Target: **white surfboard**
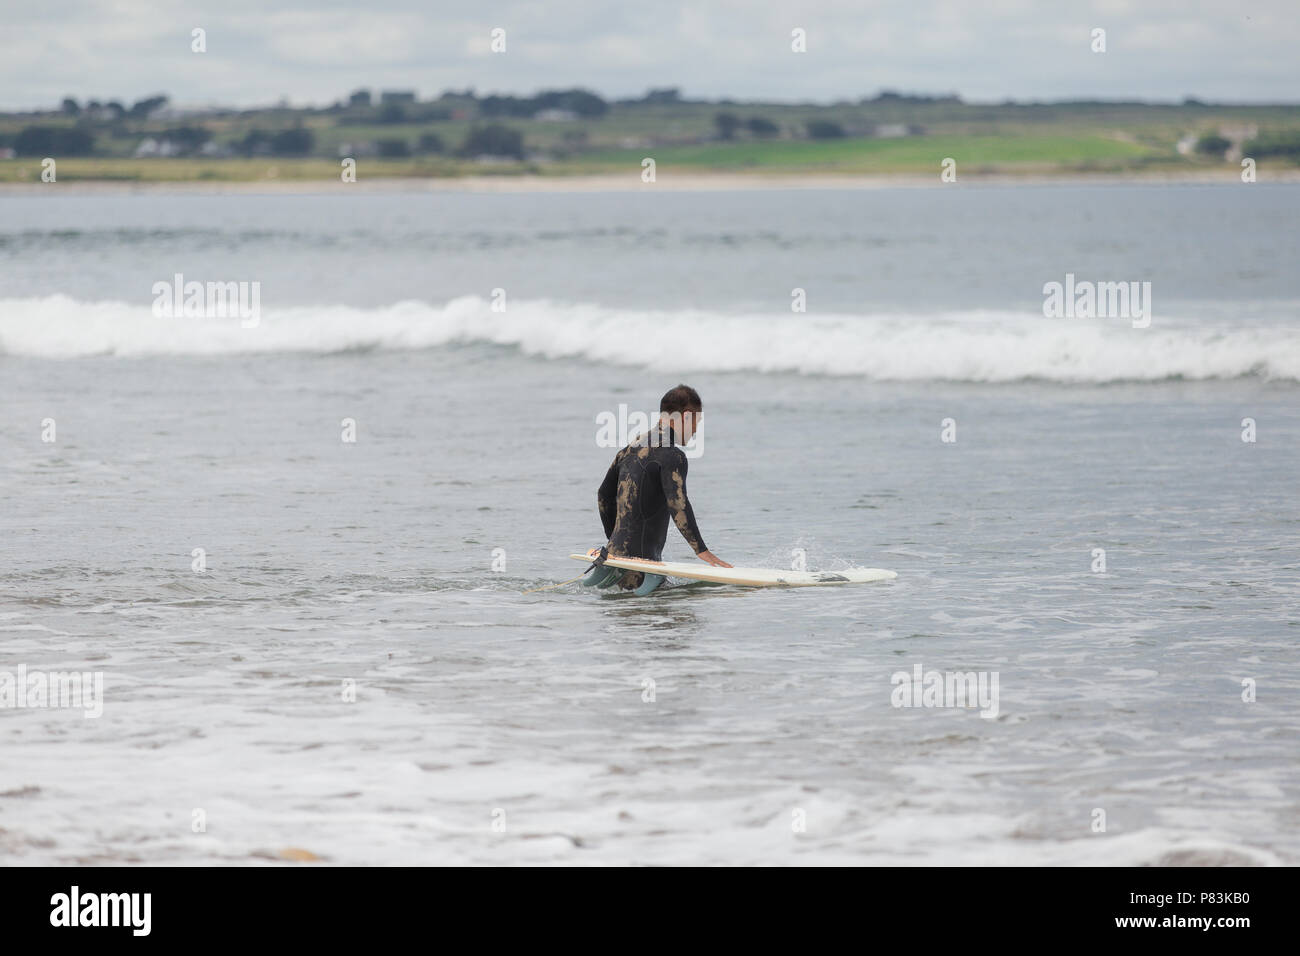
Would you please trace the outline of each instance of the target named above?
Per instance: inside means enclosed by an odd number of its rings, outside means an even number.
[[[607,566],[692,580],[752,587],[801,587],[874,582],[897,578],[895,571],[875,568],[856,568],[832,572],[817,572],[752,568],[720,568],[701,562],[659,562],[642,559],[610,557],[603,562]],[[584,554],[570,554],[571,559],[589,563],[596,558],[600,549],[594,549]]]

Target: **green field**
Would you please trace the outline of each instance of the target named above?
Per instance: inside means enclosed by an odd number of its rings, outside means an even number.
[[[730,171],[753,170],[776,173],[938,173],[944,158],[956,159],[959,176],[963,167],[986,170],[1097,168],[1132,168],[1136,161],[1157,159],[1158,152],[1149,147],[1100,136],[1029,135],[1012,137],[942,135],[886,139],[857,139],[756,142],[647,147],[643,149],[596,151],[561,166],[567,169],[636,169],[645,155],[654,158],[658,169],[685,167],[695,171],[711,170]]]
[[[92,181],[132,183],[225,182],[253,183],[266,182],[342,181],[340,161],[313,158],[203,159],[186,158],[158,159],[69,158],[57,162],[57,182],[81,182]],[[389,160],[361,160],[359,177],[388,178],[418,177],[427,178],[458,176],[473,172],[479,176],[492,170],[461,169],[464,164],[436,159]],[[41,168],[38,160],[0,160],[0,182],[40,182]],[[508,172],[521,172],[509,166]]]

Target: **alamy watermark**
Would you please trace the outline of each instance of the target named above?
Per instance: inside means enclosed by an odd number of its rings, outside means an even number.
[[[1134,329],[1144,329],[1150,326],[1152,317],[1151,281],[1092,282],[1088,280],[1076,281],[1074,273],[1066,273],[1065,282],[1050,281],[1044,284],[1042,291],[1044,295],[1043,313],[1046,318],[1113,318],[1130,319]]]
[[[52,927],[118,927],[129,928],[134,936],[148,936],[151,931],[151,892],[103,893],[81,892],[79,885],[72,885],[68,893],[57,893],[50,897],[51,910],[49,921]]]
[[[683,444],[680,439],[683,433],[682,414],[677,412],[648,414],[640,411],[629,411],[628,404],[619,404],[617,411],[602,411],[595,416],[597,447],[620,449],[635,441],[654,447],[667,444],[659,425],[662,416],[666,416],[674,437],[673,444],[682,449],[688,459],[695,459],[703,455],[704,443],[702,427],[697,424],[690,442]]]
[[[58,672],[28,671],[25,665],[19,665],[16,672],[0,671],[0,709],[39,708],[81,708],[85,718],[99,718],[103,712],[103,672]]]
[[[153,316],[162,318],[240,318],[242,328],[256,328],[260,323],[260,281],[210,281],[205,283],[197,281],[185,281],[183,274],[176,273],[171,282],[159,281],[154,283],[151,290],[154,297],[152,308]]]
[[[912,672],[898,671],[891,676],[891,684],[895,686],[891,694],[891,705],[896,708],[980,708],[980,717],[994,719],[999,713],[999,671],[959,672],[923,671],[922,664],[914,664]]]

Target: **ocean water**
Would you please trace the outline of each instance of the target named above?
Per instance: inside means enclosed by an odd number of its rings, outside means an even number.
[[[1300,187],[1131,185],[516,194],[451,192],[213,195],[47,191],[0,195],[0,696],[6,672],[102,674],[101,716],[74,707],[0,706],[0,863],[267,864],[304,850],[330,864],[1294,864],[1300,861],[1300,283]],[[660,393],[683,379],[702,391],[707,413],[688,485],[709,548],[735,565],[893,568],[896,581],[855,587],[757,591],[680,583],[646,599],[551,586],[583,571],[567,554],[601,543],[594,493],[615,450],[600,439],[599,416],[654,409]],[[1043,317],[1043,285],[1077,280],[1151,282],[1150,321]],[[154,283],[259,282],[258,319],[154,316]],[[997,677],[995,706],[899,707],[897,674]],[[666,558],[690,556],[671,529]]]

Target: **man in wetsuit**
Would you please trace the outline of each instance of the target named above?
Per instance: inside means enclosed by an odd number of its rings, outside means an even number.
[[[598,492],[599,512],[608,541],[600,556],[631,557],[660,561],[666,539],[669,514],[691,548],[702,560],[717,567],[732,567],[712,554],[705,546],[686,492],[687,458],[679,446],[690,441],[702,416],[702,402],[696,390],[681,384],[662,396],[658,426],[636,438],[617,454]],[[647,594],[663,583],[664,576],[598,566],[582,582],[588,586],[607,587],[618,581],[621,588]]]

